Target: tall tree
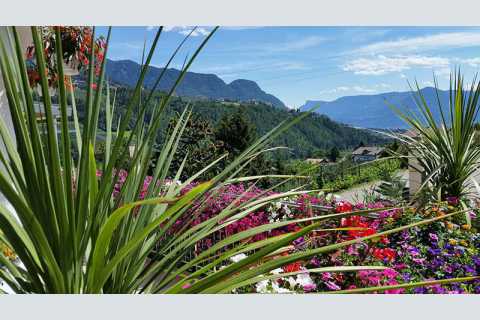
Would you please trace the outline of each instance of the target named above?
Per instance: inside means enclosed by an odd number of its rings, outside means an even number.
[[[239,109],[238,111],[229,114],[225,114],[220,120],[216,128],[215,133],[217,140],[223,141],[224,147],[232,156],[236,156],[246,149],[256,138],[256,128],[248,119],[243,111]]]
[[[340,154],[339,149],[335,146],[333,146],[330,150],[328,155],[329,159],[333,162],[336,162],[337,159]]]
[[[229,153],[229,155],[225,161],[227,162],[236,157],[256,140],[256,127],[247,117],[243,110],[240,109],[233,113],[225,114],[220,120],[216,128],[215,133],[216,139],[221,142],[225,151]],[[259,154],[242,173],[248,175],[258,175],[267,173],[271,173],[273,165],[270,160],[267,159],[264,154]],[[270,182],[267,180],[262,180],[259,185],[262,186],[267,186]]]

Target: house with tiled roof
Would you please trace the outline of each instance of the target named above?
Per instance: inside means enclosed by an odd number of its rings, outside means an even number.
[[[355,149],[352,153],[352,161],[358,163],[372,161],[377,159],[382,155],[385,150],[383,147],[372,147],[362,146]]]

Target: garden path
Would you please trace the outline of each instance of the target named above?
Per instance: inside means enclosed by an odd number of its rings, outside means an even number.
[[[372,181],[352,188],[345,190],[343,190],[337,193],[336,194],[341,197],[341,199],[351,202],[355,202],[358,198],[358,200],[362,200],[365,193],[365,192],[369,192],[380,184],[382,182],[379,180],[375,181]],[[402,179],[407,180],[407,186],[408,184],[408,170],[402,170],[398,173],[401,175]]]

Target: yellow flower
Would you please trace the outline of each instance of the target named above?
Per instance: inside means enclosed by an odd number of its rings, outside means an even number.
[[[453,239],[450,239],[448,240],[451,245],[456,245],[457,244],[457,240]]]
[[[461,240],[460,243],[461,245],[466,247],[467,245],[468,247],[468,243],[464,240]]]
[[[447,229],[452,230],[454,227],[452,223],[450,222],[446,222],[446,225]]]
[[[8,258],[10,259],[14,257],[14,253],[13,252],[10,248],[6,247],[4,248],[3,249],[3,255]]]
[[[461,227],[465,230],[470,230],[471,229],[471,225],[467,224],[463,224]]]

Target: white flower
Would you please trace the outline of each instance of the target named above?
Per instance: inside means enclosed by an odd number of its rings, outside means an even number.
[[[273,274],[279,274],[283,272],[283,269],[281,268],[276,268],[278,269],[271,270],[270,273]]]
[[[230,260],[235,263],[240,261],[248,257],[247,256],[247,255],[243,253],[241,253],[231,257]]]
[[[268,280],[262,280],[256,284],[256,292],[261,293],[267,293],[269,292],[268,288],[269,282]]]
[[[312,279],[309,275],[308,273],[300,273],[302,274],[298,274],[297,277],[296,281],[299,285],[303,287],[311,285],[314,285],[314,283]]]
[[[272,285],[272,291],[275,293],[288,293],[293,292],[288,289],[280,287],[277,282],[273,282]]]
[[[297,285],[297,282],[294,277],[288,277],[287,280],[289,282],[291,290],[292,289]]]

